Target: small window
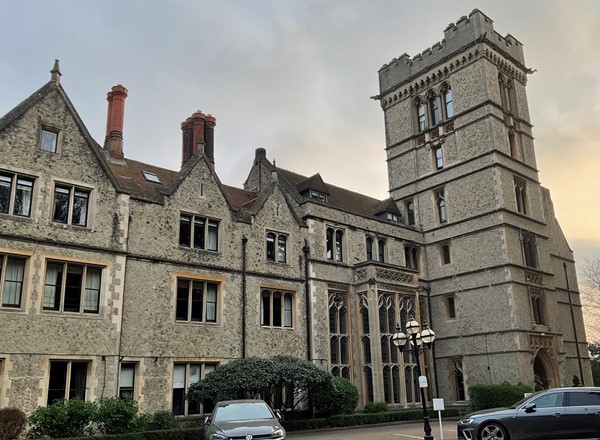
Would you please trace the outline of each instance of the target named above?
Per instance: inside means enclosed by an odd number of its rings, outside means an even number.
[[[124,398],[135,399],[135,389],[136,363],[122,363],[121,365],[119,379],[119,397]]]
[[[98,314],[99,310],[102,272],[102,268],[79,264],[62,262],[48,261],[46,268],[43,304],[43,310],[75,313]]]
[[[145,179],[146,180],[153,183],[157,183],[160,184],[161,182],[158,176],[154,173],[146,171],[142,171],[142,173]]]
[[[442,146],[437,146],[433,148],[433,153],[435,166],[436,170],[440,170],[440,169],[444,168],[444,162],[443,151]]]
[[[343,262],[343,241],[344,231],[340,229],[336,229],[329,226],[326,230],[326,259],[334,261]]]
[[[600,406],[600,392],[596,391],[574,391],[572,392],[568,392],[569,401],[568,402],[568,406],[572,407],[575,406],[583,406],[587,407],[594,406]]]
[[[373,238],[371,237],[367,237],[366,240],[366,253],[367,261],[369,261],[373,260]]]
[[[88,368],[89,362],[85,361],[50,361],[50,369],[47,399],[47,406],[59,400],[68,400],[78,398],[85,400],[86,396]]]
[[[52,153],[57,153],[58,147],[58,137],[59,133],[58,131],[43,127],[41,131],[40,148],[43,152],[44,151]]]
[[[267,260],[280,263],[286,263],[286,255],[287,239],[286,235],[272,232],[268,232],[266,238],[266,248]]]
[[[393,222],[398,222],[398,218],[397,214],[389,213],[391,212],[386,212],[385,215],[386,219]]]
[[[515,195],[516,199],[517,211],[522,214],[527,215],[527,203],[526,186],[526,182],[523,180],[515,177],[514,180]]]
[[[425,105],[424,103],[419,101],[417,104],[417,110],[418,130],[419,132],[423,132],[425,130],[426,126],[426,116]]]
[[[378,239],[378,254],[379,262],[385,262],[385,248],[386,242],[384,239],[380,239],[379,241]]]
[[[198,249],[202,249],[212,251],[218,251],[218,243],[219,221],[190,214],[182,214],[180,216],[179,241],[180,246]]]
[[[455,319],[456,317],[455,299],[454,296],[450,296],[446,297],[446,307],[448,319]]]
[[[438,218],[439,223],[447,223],[447,215],[445,195],[444,189],[440,189],[435,192],[435,197],[437,210]]]
[[[270,327],[289,328],[293,327],[293,294],[289,292],[266,290],[261,291],[261,325]]]
[[[17,258],[5,255],[0,255],[0,290],[2,301],[2,307],[15,308],[20,308],[22,305],[22,296],[25,265],[25,259],[21,258]]]
[[[57,223],[67,224],[77,226],[86,227],[88,224],[88,213],[89,207],[90,191],[72,186],[62,185],[56,184],[54,191],[54,204],[53,221]]]
[[[410,201],[405,202],[405,206],[407,222],[409,226],[415,226],[415,206],[413,200],[408,200]]]
[[[327,194],[311,189],[310,188],[309,195],[310,199],[316,200],[324,202],[327,202]]]
[[[453,99],[453,95],[452,91],[449,86],[444,92],[444,99],[446,118],[449,119],[453,117],[454,116]]]
[[[218,284],[199,280],[177,279],[177,286],[176,311],[176,321],[215,323],[217,322],[218,294]]]
[[[10,214],[22,217],[31,217],[31,212],[34,180],[30,178],[18,175],[8,173],[0,172],[0,214]]]
[[[417,270],[419,269],[419,263],[418,265],[419,257],[419,247],[412,245],[405,245],[404,249],[405,251],[405,263],[406,267]]]
[[[515,159],[517,158],[516,145],[516,141],[514,131],[513,133],[512,131],[508,133],[509,149],[509,153],[511,157]]]
[[[431,94],[429,101],[432,125],[436,125],[440,123],[442,119],[440,104],[440,100],[439,96]]]
[[[544,294],[543,290],[535,288],[530,288],[530,296],[531,300],[532,314],[533,322],[538,325],[545,325],[546,323],[545,315],[544,298]]]
[[[537,268],[538,266],[538,260],[537,251],[536,236],[529,232],[523,232],[521,237],[523,250],[524,260],[526,267]]]
[[[441,261],[443,265],[447,265],[451,263],[450,248],[450,246],[447,242],[446,244],[442,244],[440,247],[440,253]]]

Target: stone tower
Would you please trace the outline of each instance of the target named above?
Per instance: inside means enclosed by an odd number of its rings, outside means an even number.
[[[420,275],[430,294],[432,323],[437,335],[435,369],[440,395],[452,401],[466,400],[469,385],[495,383],[523,383],[538,387],[571,386],[574,374],[591,386],[591,379],[573,256],[555,217],[549,192],[539,181],[526,93],[527,75],[533,73],[525,64],[522,44],[510,35],[502,36],[495,31],[492,20],[477,9],[446,28],[443,40],[412,58],[405,54],[385,65],[379,70],[380,90],[379,98],[385,117],[386,145],[390,194],[403,210],[404,221],[423,232]]]

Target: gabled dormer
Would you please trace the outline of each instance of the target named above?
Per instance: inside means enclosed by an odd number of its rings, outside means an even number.
[[[375,216],[381,219],[397,223],[401,223],[401,213],[397,206],[395,202],[391,197],[387,199],[382,201],[376,209]]]
[[[330,194],[325,183],[324,182],[319,173],[318,173],[310,177],[305,180],[298,183],[296,188],[298,192],[303,198],[308,199],[317,200],[323,202],[327,202]]]

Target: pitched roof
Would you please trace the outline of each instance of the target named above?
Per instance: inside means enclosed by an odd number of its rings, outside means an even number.
[[[144,199],[148,199],[157,200],[161,198],[167,188],[178,174],[178,172],[140,162],[130,159],[125,159],[121,161],[108,161],[109,167],[123,189],[130,193],[132,196]],[[159,183],[149,181],[143,176],[143,171],[149,172],[155,174],[161,182]]]
[[[352,191],[323,182],[320,175],[316,174],[310,178],[313,182],[318,180],[314,179],[317,176],[328,192],[327,202],[320,202],[311,199],[312,202],[324,204],[343,211],[359,215],[365,217],[374,217],[379,213],[387,211],[387,209],[381,210],[382,206],[387,207],[390,201],[395,205],[392,199],[387,199],[383,201]],[[309,181],[307,177],[278,167],[277,170],[298,192],[304,191],[311,187],[305,187],[306,182]],[[394,210],[389,212],[397,213]]]

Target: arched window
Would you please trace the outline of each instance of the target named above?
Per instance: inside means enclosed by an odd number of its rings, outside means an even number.
[[[436,203],[438,214],[438,219],[440,223],[446,223],[447,221],[447,217],[446,204],[444,191],[445,190],[441,189],[437,191],[436,190],[435,196],[436,194]]]
[[[410,201],[405,202],[406,212],[406,216],[407,222],[409,226],[414,226],[415,224],[415,208],[414,201],[412,200],[408,200]]]
[[[330,344],[330,363],[333,375],[335,370],[344,374],[344,368],[349,370],[350,360],[350,352],[349,336],[347,328],[347,317],[346,294],[341,292],[331,292],[329,295],[329,322]]]
[[[336,229],[328,227],[326,231],[326,258],[329,260],[341,262],[343,261],[343,236],[344,232],[340,229]]]
[[[287,239],[286,235],[272,232],[268,232],[266,236],[266,252],[267,260],[280,263],[286,263],[286,245]]]
[[[516,114],[517,107],[516,102],[516,94],[513,79],[505,78],[503,74],[499,74],[498,78],[502,108],[508,113],[512,114]]]
[[[366,251],[367,261],[371,261],[373,258],[373,240],[371,237],[367,237],[366,240]]]
[[[440,96],[431,93],[429,97],[428,101],[430,112],[430,119],[433,127],[434,126],[440,123],[442,119],[442,116],[440,104]]]
[[[420,99],[415,102],[417,117],[417,122],[418,130],[419,132],[423,132],[426,128],[426,107],[424,101],[423,103]]]
[[[453,98],[453,94],[451,89],[448,85],[447,87],[443,93],[445,114],[446,119],[451,119],[454,115]]]
[[[385,262],[385,240],[381,239],[379,240],[378,241],[378,257],[380,262]]]

